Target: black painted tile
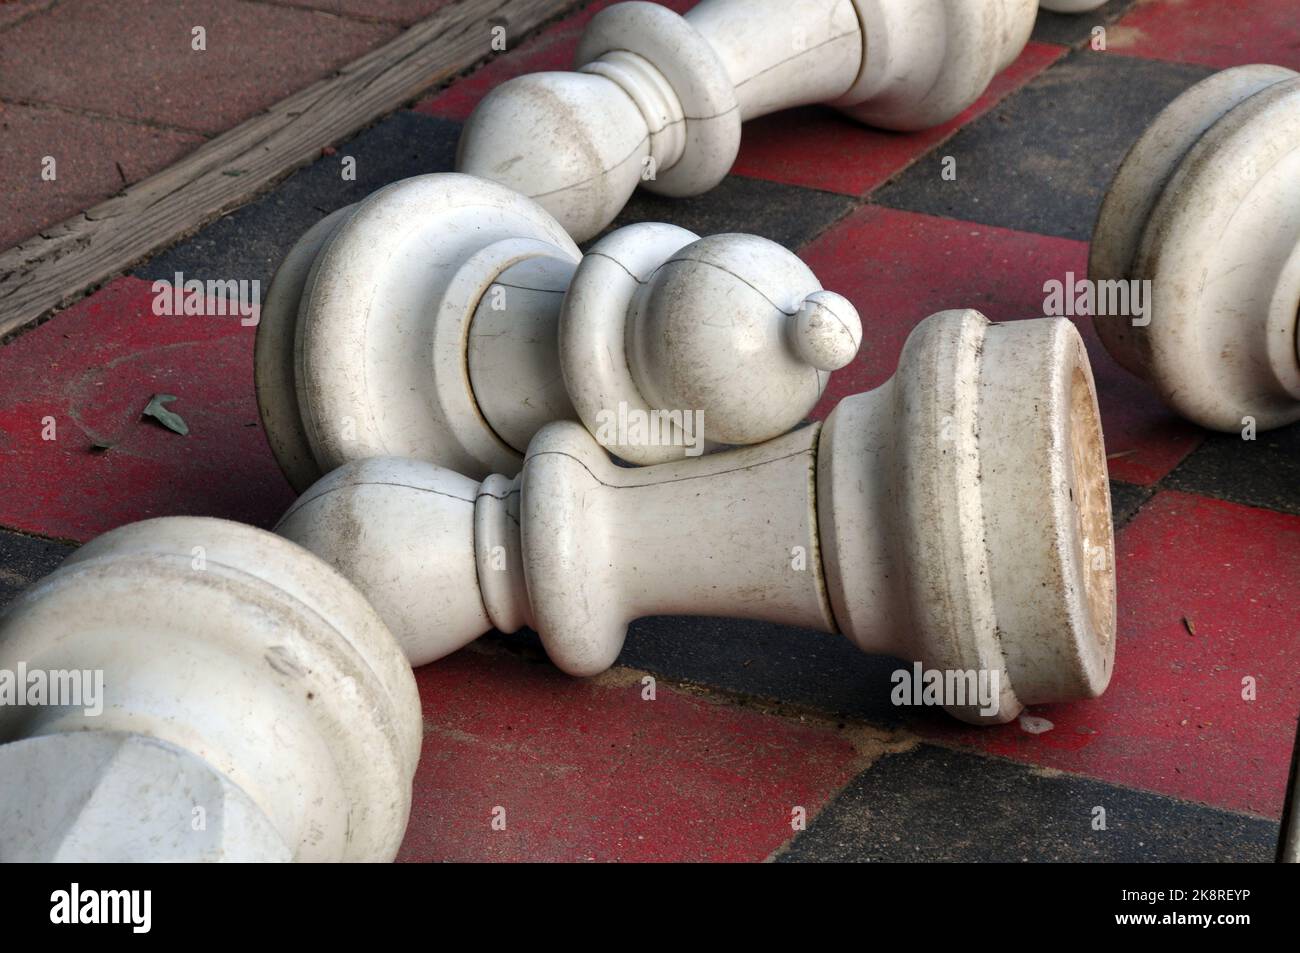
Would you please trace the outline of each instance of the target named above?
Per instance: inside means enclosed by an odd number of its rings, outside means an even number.
[[[1110,481],[1112,511],[1112,520],[1114,528],[1118,530],[1129,522],[1141,507],[1153,495],[1153,488],[1138,486],[1118,481]]]
[[[893,657],[865,655],[844,636],[794,628],[750,620],[692,617],[653,617],[634,622],[618,663],[664,677],[785,703],[889,727],[901,725],[905,712],[890,702],[892,672],[906,665]]]
[[[1035,41],[1071,46],[1086,41],[1090,41],[1094,27],[1111,23],[1133,6],[1138,0],[1112,0],[1094,11],[1078,14],[1060,14],[1040,9],[1032,36]]]
[[[694,617],[653,617],[632,622],[618,665],[643,670],[671,681],[693,684],[870,723],[884,727],[897,727],[905,718],[929,718],[935,713],[926,710],[902,709],[891,704],[891,673],[905,664],[889,657],[865,655],[842,636],[747,620]],[[546,657],[539,638],[528,629],[509,635],[494,633],[488,637],[503,647],[543,662]]]
[[[1300,515],[1300,423],[1279,430],[1256,432],[1254,440],[1243,440],[1240,434],[1210,434],[1163,482],[1163,486],[1240,503]]]
[[[750,233],[772,240],[792,250],[797,250],[854,207],[857,201],[850,197],[751,178],[728,176],[719,186],[701,195],[687,198],[667,198],[639,189],[610,228],[641,222],[669,222],[703,236],[732,232]]]
[[[780,861],[920,861],[991,862],[1052,861],[1268,862],[1273,858],[1279,824],[1270,821],[964,752],[922,745],[908,752],[884,756],[856,778],[779,856]],[[1106,830],[1093,830],[1094,808],[1104,807]]]
[[[290,176],[266,195],[203,228],[196,235],[159,254],[133,272],[146,280],[171,280],[176,272],[182,272],[186,278],[260,280],[264,296],[276,268],[294,242],[326,213],[360,200],[389,183],[424,173],[452,171],[460,124],[407,111],[399,111],[338,147],[335,155],[325,156]],[[355,158],[355,181],[342,179],[343,158]]]
[[[1082,240],[1089,239],[1103,195],[1125,153],[1164,107],[1189,86],[1215,71],[1206,67],[1162,62],[1082,50],[1070,54],[984,116],[960,130],[942,149],[924,158],[872,196],[877,203],[907,210],[1036,233]],[[944,156],[956,158],[956,181],[944,181],[937,170]]]
[[[29,536],[6,530],[0,529],[0,607],[8,604],[25,588],[57,567],[76,547],[70,544]]]

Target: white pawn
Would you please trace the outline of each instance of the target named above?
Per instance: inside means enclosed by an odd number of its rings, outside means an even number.
[[[583,257],[566,232],[535,203],[495,183],[455,174],[433,174],[401,181],[319,222],[295,245],[273,279],[258,329],[255,363],[259,407],[271,445],[291,483],[301,492],[320,475],[350,460],[389,454],[427,460],[481,479],[493,472],[517,473],[530,438],[545,422],[581,419],[619,457],[640,465],[673,460],[716,444],[753,444],[796,427],[820,399],[832,371],[852,361],[863,335],[858,314],[848,300],[825,290],[799,258],[774,242],[748,235],[700,236],[668,224],[638,224],[610,233]],[[651,419],[666,422],[667,440],[641,441],[623,425]]]
[[[1114,282],[1149,282],[1146,314],[1097,314],[1094,323],[1105,346],[1123,367],[1152,383],[1167,405],[1202,427],[1229,432],[1280,427],[1300,419],[1300,187],[1300,74],[1278,66],[1249,65],[1223,71],[1196,84],[1171,103],[1129,151],[1104,200],[1093,235],[1089,272],[1099,299]]]
[[[996,74],[1017,59],[1033,30],[1037,0],[704,0],[683,16],[654,3],[620,2],[596,14],[582,35],[574,72],[543,72],[511,79],[486,96],[465,124],[457,159],[458,170],[503,183],[539,201],[579,242],[594,236],[613,220],[638,185],[667,196],[688,196],[705,192],[720,183],[735,162],[744,121],[798,105],[824,102],[867,124],[895,130],[923,130],[949,121],[975,102]],[[1057,0],[1050,8],[1087,9],[1100,0]]]
[[[383,861],[395,857],[406,826],[423,727],[413,676],[392,635],[358,591],[322,561],[275,534],[222,520],[179,517],[145,521],[114,530],[76,551],[60,568],[25,591],[0,619],[0,672],[24,673],[25,704],[0,704],[0,861]],[[72,685],[68,673],[90,676],[77,684],[78,696],[30,695],[40,678]]]
[[[948,701],[953,715],[971,722],[1007,722],[1025,705],[1094,697],[1109,682],[1115,649],[1115,576],[1106,463],[1092,377],[1081,339],[1064,318],[993,325],[975,311],[953,311],[927,318],[907,340],[896,377],[875,391],[845,399],[828,419],[758,446],[645,468],[618,468],[584,428],[564,421],[548,425],[533,438],[520,477],[492,476],[481,482],[420,461],[384,457],[346,465],[308,489],[276,528],[338,567],[368,595],[416,666],[446,655],[488,630],[536,629],[555,664],[572,675],[595,675],[616,662],[630,621],[646,615],[677,614],[745,617],[844,634],[863,650],[922,661],[929,668],[998,677],[994,706]]]

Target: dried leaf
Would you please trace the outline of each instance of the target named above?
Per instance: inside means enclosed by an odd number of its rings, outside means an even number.
[[[168,429],[181,435],[186,435],[190,432],[187,424],[179,415],[167,409],[164,405],[178,399],[175,395],[157,394],[152,397],[142,413],[142,417],[152,417]]]

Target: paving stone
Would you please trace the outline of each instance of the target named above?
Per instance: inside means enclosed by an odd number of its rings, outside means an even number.
[[[1294,2],[1261,2],[1250,0],[1226,3],[1222,0],[1145,0],[1138,4],[1108,33],[1110,50],[1117,54],[1200,64],[1218,69],[1253,63],[1271,63],[1300,70],[1300,15]]]
[[[1099,25],[1108,25],[1134,6],[1138,0],[1111,0],[1097,9],[1081,14],[1059,14],[1040,8],[1032,36],[1035,41],[1072,46],[1090,40],[1094,28]]]
[[[287,6],[219,0],[80,0],[76,3],[62,3],[7,30],[0,48],[0,99],[46,103],[121,118],[156,122],[180,129],[218,134],[323,77],[397,34],[397,25],[359,22]],[[192,30],[201,25],[206,31],[206,51],[192,49]]]
[[[749,620],[695,617],[652,617],[633,621],[617,664],[625,668],[643,670],[672,681],[702,686],[794,709],[806,709],[887,728],[902,725],[905,713],[890,703],[891,674],[906,663],[885,656],[866,656],[842,636]],[[549,664],[539,637],[529,629],[508,635],[493,633],[485,638],[508,652]]]
[[[1272,431],[1257,432],[1254,440],[1245,440],[1238,434],[1212,434],[1165,479],[1164,485],[1181,490],[1300,515],[1300,423]]]
[[[688,198],[667,198],[639,189],[613,223],[610,229],[637,222],[669,222],[704,236],[732,232],[751,233],[770,239],[795,251],[853,207],[854,201],[848,197],[738,176],[728,176],[719,186],[702,195]]]
[[[467,650],[417,670],[425,727],[424,746],[416,776],[411,819],[399,861],[757,861],[766,858],[792,835],[792,807],[820,810],[855,773],[859,755],[846,733],[720,704],[660,685],[653,700],[644,699],[641,680],[616,671],[588,681],[570,678],[551,666],[495,653]],[[493,830],[494,811],[504,812],[505,830]]]
[[[57,567],[75,548],[67,543],[25,535],[7,530],[0,530],[0,609],[12,601],[22,590]]]
[[[779,862],[923,861],[1009,863],[1050,861],[1159,862],[1270,862],[1279,826],[1274,822],[1059,773],[1050,773],[989,758],[923,745],[909,752],[884,756],[857,777],[778,857]],[[1098,807],[1104,809],[1105,830],[1093,830]]]
[[[1082,50],[1069,55],[953,137],[940,152],[924,158],[874,194],[875,201],[893,207],[1028,232],[1084,240],[1089,240],[1100,203],[1116,169],[1132,144],[1170,101],[1213,71],[1206,67],[1161,62]],[[956,179],[945,182],[940,175],[944,155],[956,159]]]
[[[1143,487],[1111,479],[1110,484],[1112,505],[1113,523],[1116,530],[1127,524],[1137,512],[1142,505],[1152,496],[1152,490],[1148,487]]]
[[[4,103],[0,105],[0,191],[6,198],[5,214],[0,217],[0,250],[6,249],[101,202],[120,189],[170,165],[205,141],[198,135],[50,108]],[[54,180],[43,179],[46,155],[54,158]]]

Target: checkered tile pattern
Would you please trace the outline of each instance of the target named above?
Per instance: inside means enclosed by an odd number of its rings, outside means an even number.
[[[427,730],[404,859],[689,860],[1266,860],[1272,857],[1300,700],[1300,426],[1244,440],[1207,434],[1175,417],[1103,352],[1087,319],[1079,320],[1099,384],[1118,532],[1119,642],[1115,681],[1101,700],[1032,710],[1051,729],[1033,734],[1017,724],[980,730],[888,702],[894,660],[865,657],[841,638],[736,620],[652,618],[634,624],[618,668],[591,682],[568,679],[547,663],[533,634],[494,635],[418,673]],[[1043,281],[1086,272],[1087,240],[1104,189],[1129,145],[1168,101],[1216,68],[1261,61],[1300,68],[1300,14],[1292,0],[1117,0],[1082,18],[1044,14],[1027,51],[962,118],[941,129],[908,136],[865,129],[826,109],[808,108],[750,123],[734,174],[710,194],[677,202],[639,193],[618,221],[670,220],[701,233],[752,230],[797,249],[827,286],[850,297],[865,318],[866,345],[813,414],[822,418],[839,398],[885,381],[911,328],[932,311],[970,305],[1001,321],[1041,314]],[[260,279],[264,291],[282,254],[314,220],[402,176],[451,169],[459,125],[487,89],[518,72],[564,67],[597,2],[410,109],[387,118],[254,201],[0,349],[0,466],[9,481],[0,505],[0,602],[51,568],[74,544],[127,521],[163,514],[209,514],[269,525],[291,500],[257,422],[251,365],[254,330],[235,319],[153,316],[153,281],[175,276]],[[172,393],[192,432],[183,438],[139,417],[156,392]],[[357,158],[356,182],[338,175],[343,155]],[[1090,48],[1096,25],[1106,25],[1106,51]],[[956,160],[956,181],[940,177],[944,157]],[[498,807],[508,820],[504,832],[490,825]],[[47,417],[56,420],[58,440],[45,439]]]

